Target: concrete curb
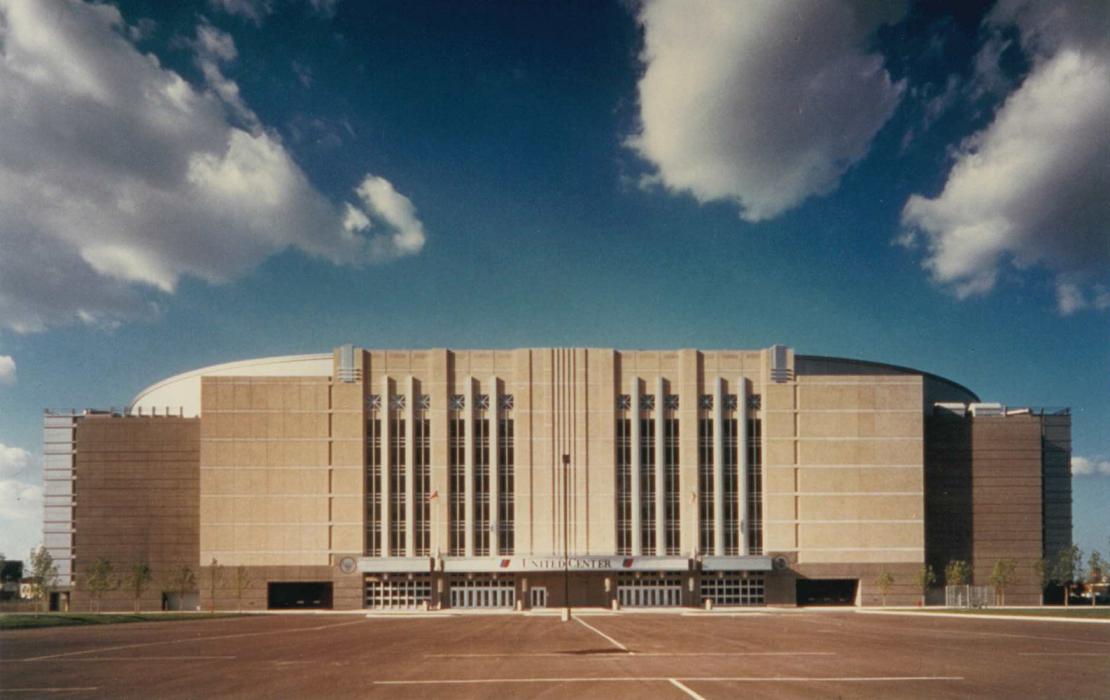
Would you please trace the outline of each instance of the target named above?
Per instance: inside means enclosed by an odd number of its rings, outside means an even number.
[[[1013,620],[1047,622],[1110,624],[1110,619],[1091,619],[1045,616],[1017,615],[1010,615],[1004,614],[994,615],[936,612],[927,611],[923,612],[899,611],[891,610],[868,610],[858,609],[854,611],[859,614],[911,616],[921,618],[936,617],[983,620]]]

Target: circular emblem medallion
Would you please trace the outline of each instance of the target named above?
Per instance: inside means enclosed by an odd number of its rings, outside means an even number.
[[[343,573],[348,574],[355,572],[357,568],[357,564],[354,558],[350,557],[343,557],[339,563],[339,568]]]

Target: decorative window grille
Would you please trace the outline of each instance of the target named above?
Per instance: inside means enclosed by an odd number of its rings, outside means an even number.
[[[758,419],[749,419],[748,424],[748,447],[749,451],[748,480],[748,524],[747,531],[749,550],[750,554],[757,555],[763,553],[762,468],[762,421]]]
[[[448,554],[454,556],[462,556],[465,552],[465,506],[466,490],[465,467],[465,421],[461,416],[449,419],[448,463],[450,492],[449,497],[449,539]]]
[[[431,504],[428,499],[430,488],[430,420],[418,415],[414,425],[414,455],[415,459],[414,484],[414,513],[415,517],[414,530],[414,549],[417,556],[430,556],[430,536]]]
[[[499,484],[499,518],[498,522],[499,538],[499,555],[511,555],[515,552],[514,532],[515,501],[514,422],[512,418],[502,418],[499,422],[498,440],[499,460]]]
[[[422,410],[427,410],[431,408],[431,396],[427,394],[422,394],[418,396],[416,407]]]
[[[381,420],[376,417],[367,420],[367,461],[365,477],[366,481],[366,546],[365,555],[373,557],[381,555],[381,471]]]
[[[699,408],[705,410],[712,410],[714,403],[714,398],[712,394],[702,394],[699,398]]]
[[[738,424],[737,419],[725,419],[723,423],[723,495],[724,525],[723,542],[725,555],[736,557],[739,553],[739,513],[738,490],[739,483],[737,434]]]
[[[640,400],[640,410],[649,411],[655,409],[655,396],[652,394],[642,394]]]
[[[748,403],[748,408],[753,410],[757,410],[761,409],[761,395],[757,394],[753,394],[749,396]]]
[[[391,430],[389,443],[390,457],[389,473],[390,483],[390,551],[395,555],[402,555],[406,548],[406,514],[405,510],[406,498],[406,422],[398,413],[390,417]]]
[[[725,406],[726,410],[733,411],[737,409],[738,403],[738,399],[737,394],[727,394],[725,401]]]
[[[370,394],[367,399],[367,405],[368,409],[373,410],[380,410],[382,407],[382,399],[380,394]]]
[[[712,553],[714,537],[714,455],[713,420],[709,418],[701,418],[698,423],[698,494],[699,516],[699,551],[703,553]]]
[[[664,396],[664,405],[667,410],[678,410],[679,406],[679,395],[675,394],[669,394]]]
[[[406,406],[406,396],[402,394],[394,394],[390,400],[390,409],[396,411],[403,410]]]
[[[617,502],[617,553],[623,555],[631,555],[631,516],[632,512],[631,493],[631,440],[630,435],[631,423],[628,418],[617,419],[616,428]]]
[[[514,406],[514,396],[511,394],[502,394],[499,399],[500,409],[506,411],[513,410]]]
[[[459,411],[463,410],[465,407],[465,395],[461,394],[455,394],[450,397],[449,406],[450,410]]]
[[[474,451],[474,491],[475,495],[474,552],[475,556],[488,556],[490,539],[490,455],[489,420],[485,418],[474,420],[475,435],[472,442]]]
[[[618,401],[617,403],[619,410],[629,410],[631,407],[631,396],[628,394],[622,394],[618,396]]]
[[[665,518],[664,524],[666,541],[663,546],[666,555],[678,555],[680,551],[680,512],[679,467],[679,420],[674,418],[665,420],[664,427],[665,431],[664,440],[664,468],[665,490],[664,494]]]

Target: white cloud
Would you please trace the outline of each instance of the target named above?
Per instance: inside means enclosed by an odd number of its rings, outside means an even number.
[[[30,549],[42,541],[43,496],[41,486],[10,479],[0,479],[0,553],[4,553],[8,558],[24,558]]]
[[[11,476],[16,474],[28,466],[31,462],[31,453],[21,448],[0,443],[0,476]]]
[[[16,364],[14,360],[11,356],[4,355],[0,355],[0,385],[8,385],[16,383]]]
[[[424,229],[413,212],[403,234],[346,226],[348,204],[333,202],[315,189],[273,132],[263,125],[223,70],[237,55],[230,36],[202,22],[192,44],[207,86],[194,87],[149,54],[140,54],[126,36],[128,31],[116,7],[74,1],[0,0],[0,210],[0,326],[20,332],[40,331],[48,326],[76,322],[107,324],[156,313],[161,293],[171,293],[183,275],[218,283],[235,278],[271,254],[292,247],[341,265],[377,262],[420,251]]]
[[[261,25],[263,19],[273,12],[273,0],[209,0],[209,6],[216,10],[232,15],[241,17],[257,25]]]
[[[1110,460],[1095,458],[1091,459],[1080,456],[1073,456],[1071,462],[1071,473],[1074,475],[1110,475]]]
[[[864,43],[878,25],[899,18],[904,8],[898,3],[831,2],[785,3],[774,0],[646,0],[637,14],[644,29],[643,74],[638,86],[641,128],[627,143],[658,169],[652,180],[675,192],[689,192],[700,202],[723,200],[736,202],[744,219],[755,221],[771,218],[813,196],[831,192],[847,169],[865,155],[875,135],[893,113],[905,86],[891,82],[880,55],[867,53]]]
[[[1099,291],[1093,287],[1110,269],[1110,189],[1110,77],[1110,5],[1103,2],[1033,3],[1003,0],[988,19],[990,27],[1018,26],[1023,50],[1032,58],[1032,71],[1002,105],[989,126],[961,143],[943,190],[935,199],[914,194],[903,207],[903,225],[925,243],[924,265],[936,282],[952,289],[959,298],[990,292],[1007,266],[1020,270],[1040,265],[1058,275],[1057,306],[1062,315],[1098,306]],[[997,47],[989,41],[984,50],[997,57]]]

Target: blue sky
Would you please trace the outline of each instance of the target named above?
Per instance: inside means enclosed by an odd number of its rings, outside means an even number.
[[[370,347],[452,346],[762,347],[783,342],[804,353],[852,356],[906,365],[943,375],[1008,405],[1070,406],[1073,412],[1075,539],[1085,550],[1110,548],[1110,138],[1110,10],[1102,3],[733,3],[666,0],[644,3],[372,3],[318,0],[81,3],[0,0],[0,375],[0,552],[19,557],[37,541],[41,503],[39,460],[41,408],[123,405],[143,386],[182,370],[250,356],[322,351],[347,341]]]

